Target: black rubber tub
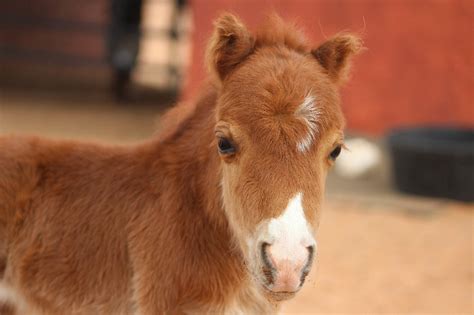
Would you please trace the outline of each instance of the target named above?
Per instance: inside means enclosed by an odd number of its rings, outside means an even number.
[[[388,143],[391,154],[393,177],[397,188],[401,191],[420,195],[455,199],[470,202],[474,201],[474,129],[439,128],[435,127],[422,127],[394,130],[388,137]]]

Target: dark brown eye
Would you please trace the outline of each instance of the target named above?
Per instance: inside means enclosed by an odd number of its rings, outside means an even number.
[[[225,138],[219,138],[218,141],[218,147],[219,153],[227,155],[235,153],[235,148],[230,140],[229,140]]]
[[[340,155],[341,151],[341,147],[339,144],[330,154],[329,158],[334,161],[335,161],[338,156]]]

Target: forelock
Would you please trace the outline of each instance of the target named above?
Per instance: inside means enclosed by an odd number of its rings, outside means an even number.
[[[302,31],[294,24],[283,21],[276,13],[267,17],[266,21],[262,25],[257,31],[256,42],[256,47],[269,46],[285,46],[290,49],[303,53],[309,51],[309,47],[307,43],[307,40]]]

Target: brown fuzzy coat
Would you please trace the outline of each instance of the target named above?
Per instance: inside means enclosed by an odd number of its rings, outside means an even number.
[[[227,297],[245,278],[238,252],[232,247],[226,221],[219,202],[219,187],[208,183],[218,183],[218,156],[208,147],[214,138],[212,124],[207,123],[215,103],[215,94],[211,93],[198,102],[199,111],[170,137],[146,142],[132,147],[106,146],[87,143],[57,142],[31,137],[5,137],[0,140],[0,207],[1,262],[6,268],[4,276],[14,289],[26,294],[27,303],[32,302],[49,314],[62,314],[72,306],[79,312],[86,314],[101,312],[113,314],[132,312],[132,294],[136,300],[147,299],[155,302],[143,313],[150,314],[157,310],[167,310],[183,304],[225,303]],[[134,293],[132,289],[133,283],[137,284]]]
[[[241,71],[242,80],[271,69],[288,68],[288,84],[294,84],[295,95],[288,95],[286,88],[281,88],[277,79],[268,86],[279,98],[294,97],[289,103],[296,104],[298,88],[315,87],[320,91],[320,98],[326,129],[321,131],[321,142],[295,165],[307,165],[310,158],[325,161],[332,148],[333,140],[340,136],[343,121],[338,104],[337,88],[347,75],[349,57],[360,49],[360,42],[355,36],[341,35],[329,40],[313,52],[304,44],[294,29],[285,27],[279,19],[255,37],[234,16],[224,15],[216,24],[216,30],[210,45],[208,62],[216,76],[215,85],[208,85],[196,103],[176,107],[163,118],[169,123],[155,139],[131,146],[111,146],[70,141],[55,141],[34,137],[0,136],[0,291],[7,289],[20,314],[152,314],[188,312],[238,313],[273,313],[276,309],[274,302],[254,286],[222,205],[221,174],[223,162],[216,149],[215,128],[222,83],[228,76],[232,86],[232,73],[243,59],[264,46],[253,62],[261,64],[261,68],[250,66]],[[319,194],[310,200],[316,207],[321,197],[327,161],[315,166],[318,178],[305,176],[307,168],[300,167],[298,181],[306,180],[309,186],[316,184]],[[299,122],[291,131],[289,140],[304,133],[306,127]],[[221,102],[229,104],[243,92],[237,89],[226,95]],[[227,110],[236,117],[253,117],[247,108],[242,108],[244,115],[237,116],[238,111]],[[266,132],[270,130],[257,122],[251,126]],[[268,150],[284,152],[285,148],[273,145]],[[249,103],[243,103],[250,109],[256,107]],[[250,91],[254,82],[246,82]],[[261,213],[254,213],[254,219],[261,217]],[[318,222],[313,213],[310,221]],[[4,305],[3,312],[12,307]],[[281,186],[282,192],[289,187]]]

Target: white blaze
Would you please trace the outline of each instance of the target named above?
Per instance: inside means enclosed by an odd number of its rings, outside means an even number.
[[[300,192],[290,199],[286,208],[280,217],[271,219],[268,225],[268,235],[272,241],[272,250],[273,258],[277,260],[283,260],[296,261],[302,259],[306,259],[307,251],[305,248],[309,246],[315,246],[316,242],[312,235],[304,213],[302,202],[302,198],[303,194]]]

